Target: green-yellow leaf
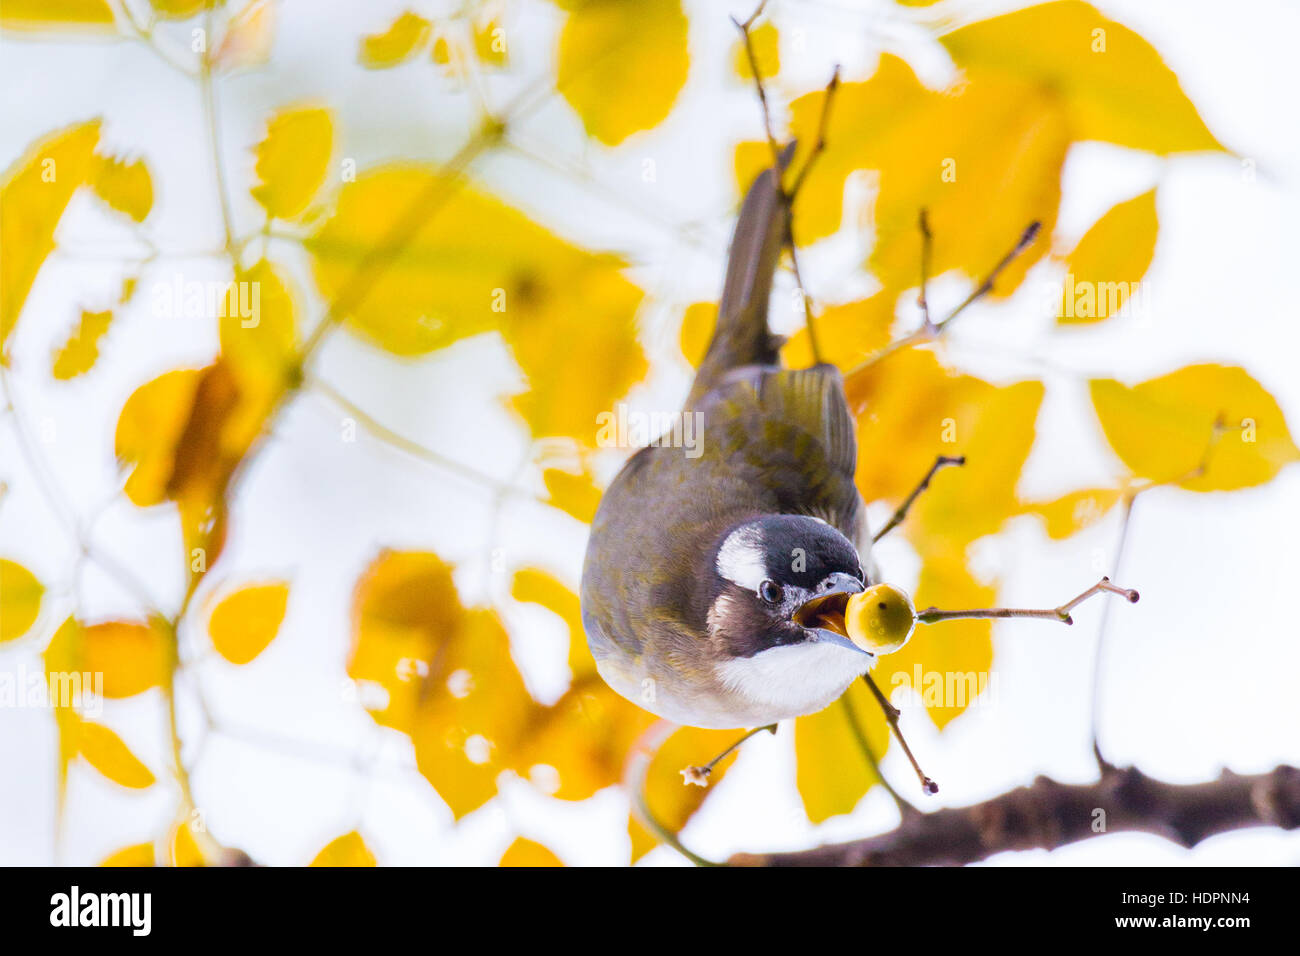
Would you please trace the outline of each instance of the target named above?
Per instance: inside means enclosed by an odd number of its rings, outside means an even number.
[[[1093,403],[1110,446],[1135,475],[1158,482],[1171,482],[1195,491],[1230,490],[1263,484],[1273,479],[1284,465],[1300,460],[1300,456],[1277,401],[1246,371],[1238,367],[1205,364],[1189,366],[1130,388],[1106,378],[1089,382]]]
[[[276,636],[285,612],[288,596],[288,583],[279,582],[265,585],[246,587],[231,594],[222,600],[214,610],[209,621],[209,634],[215,648],[226,660],[238,665],[247,664],[263,651]]]
[[[5,173],[0,191],[0,246],[5,252],[0,258],[0,347],[13,330],[26,297],[41,266],[54,246],[55,230],[74,191],[89,180],[95,167],[94,150],[99,138],[100,122],[96,120],[67,128],[36,143]]]
[[[114,315],[111,310],[101,312],[83,311],[78,326],[71,334],[63,346],[56,350],[53,358],[52,371],[54,378],[67,381],[92,369],[99,355],[99,341],[108,330]]]
[[[1158,230],[1155,189],[1114,206],[1089,229],[1066,259],[1067,273],[1061,306],[1057,318],[1061,324],[1093,323],[1108,318],[1123,309],[1135,293],[1153,258]]]
[[[358,58],[363,66],[372,69],[384,69],[398,65],[410,57],[423,45],[429,34],[431,27],[430,21],[408,10],[394,20],[385,32],[366,36],[362,39]]]
[[[34,32],[52,29],[73,29],[112,32],[115,26],[112,8],[106,0],[6,0],[0,10],[0,23],[4,28]]]
[[[311,867],[376,867],[376,858],[357,831],[352,831],[333,840],[322,849],[311,862]]]
[[[160,17],[166,19],[185,19],[192,16],[209,4],[211,0],[150,0],[151,5]]]
[[[16,639],[27,633],[38,617],[45,588],[25,567],[6,559],[0,559],[0,643]]]
[[[833,816],[851,812],[865,794],[879,779],[864,750],[864,742],[878,761],[884,755],[889,744],[889,729],[876,702],[863,682],[856,680],[840,699],[818,713],[798,718],[795,726],[796,784],[809,820],[818,824]]]
[[[686,79],[689,63],[687,44],[687,19],[678,0],[643,0],[634,4],[618,0],[591,0],[575,7],[570,13],[559,38],[557,88],[581,118],[588,134],[609,146],[617,145],[634,133],[655,127],[667,117]]]
[[[482,66],[501,67],[507,65],[508,51],[504,30],[495,19],[482,22],[476,22],[473,27],[473,43],[476,57]]]
[[[755,58],[758,64],[760,74],[765,80],[777,75],[780,69],[779,46],[779,34],[776,26],[769,20],[749,30]],[[737,76],[744,81],[753,82],[753,72],[745,43],[742,38],[736,40],[733,49],[733,68]]]
[[[322,108],[288,108],[279,111],[269,121],[266,136],[256,149],[256,171],[261,184],[251,189],[253,196],[271,216],[291,220],[304,210],[324,181],[332,150],[333,124],[329,110]]]
[[[1062,98],[1068,113],[1073,140],[1100,140],[1164,155],[1175,152],[1222,149],[1156,50],[1141,36],[1080,0],[1057,0],[970,24],[939,38],[961,68],[983,67],[1017,73]]]

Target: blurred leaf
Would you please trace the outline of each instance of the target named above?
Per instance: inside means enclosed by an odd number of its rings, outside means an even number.
[[[187,19],[209,5],[210,0],[150,0],[150,4],[160,17],[164,19]]]
[[[918,625],[912,639],[899,651],[882,657],[873,672],[877,685],[889,697],[902,686],[911,687],[920,697],[926,712],[940,730],[967,709],[988,686],[993,658],[992,621],[985,619],[961,619],[929,625]],[[929,556],[922,567],[914,604],[919,609],[934,606],[947,609],[981,608],[994,606],[995,590],[976,581],[966,567],[964,553]],[[902,725],[906,734],[907,725],[906,710]]]
[[[760,75],[766,80],[777,75],[780,68],[779,45],[779,34],[776,26],[770,20],[750,29],[750,35]],[[740,79],[749,82],[753,81],[753,73],[743,38],[736,40],[733,49],[733,70]]]
[[[218,69],[226,71],[262,65],[270,59],[274,41],[276,6],[273,0],[248,0],[244,7],[229,22],[221,43],[213,58],[213,63]]]
[[[1099,140],[1165,155],[1173,152],[1223,149],[1205,125],[1158,52],[1140,36],[1079,0],[1061,0],[1034,6],[965,26],[939,38],[959,66],[969,71],[982,67],[1016,72],[1038,86],[1056,91],[1067,111],[1073,140]]]
[[[100,121],[94,120],[53,133],[34,144],[4,175],[0,191],[0,246],[5,250],[0,259],[0,347],[4,344],[15,325],[27,295],[41,266],[54,247],[55,230],[74,191],[89,180],[94,168],[94,150],[99,138]],[[5,12],[6,26],[12,8],[6,5]]]
[[[363,36],[358,57],[362,65],[371,69],[384,69],[398,65],[414,54],[425,43],[431,28],[430,21],[408,10],[394,20],[384,33]]]
[[[555,468],[548,468],[543,471],[543,480],[547,489],[550,504],[564,511],[582,523],[588,524],[592,521],[601,497],[602,491],[595,483],[590,471],[584,469],[580,474]]]
[[[496,777],[511,765],[515,746],[538,710],[528,695],[510,653],[508,636],[493,612],[463,608],[456,593],[449,567],[432,553],[384,552],[374,561],[358,583],[354,606],[354,639],[347,672],[355,680],[378,683],[388,692],[387,705],[370,711],[376,721],[412,736],[419,770],[429,780],[457,819],[478,808],[496,793]]]
[[[129,162],[112,157],[97,156],[91,184],[96,194],[112,208],[128,216],[136,222],[142,222],[148,215],[152,208],[154,198],[152,180],[146,164],[140,159]]]
[[[357,831],[352,831],[333,840],[322,849],[311,862],[311,867],[374,867],[377,863],[376,858]]]
[[[850,172],[869,170],[879,183],[870,213],[876,237],[867,266],[886,288],[895,292],[919,285],[921,252],[920,211],[927,210],[933,239],[932,276],[957,269],[976,282],[988,274],[1034,220],[1043,224],[1038,238],[1001,275],[992,294],[1008,295],[1018,287],[1029,267],[1046,252],[1060,201],[1060,175],[1070,135],[1060,98],[1044,86],[997,70],[970,69],[962,84],[938,93],[924,88],[905,61],[886,53],[869,81],[841,84],[830,115],[826,150],[813,167],[795,203],[795,233],[805,245],[838,229],[842,218],[844,184]],[[804,157],[816,140],[825,91],[802,96],[792,104],[792,129]]]
[[[894,318],[894,303],[892,297],[880,292],[863,300],[824,307],[815,319],[822,360],[846,369],[853,367],[888,344],[891,339],[890,331]],[[806,326],[797,331],[784,346],[781,353],[782,361],[791,368],[805,368],[815,364]]]
[[[128,846],[113,853],[99,863],[99,867],[155,867],[155,848],[153,842],[145,842]]]
[[[1067,277],[1062,304],[1057,315],[1058,322],[1065,324],[1091,323],[1103,320],[1121,310],[1150,266],[1154,253],[1158,229],[1155,194],[1153,190],[1114,206],[1089,229],[1066,259]]]
[[[587,645],[578,596],[550,573],[536,568],[517,570],[512,581],[511,595],[516,601],[539,604],[556,614],[567,624],[569,631],[569,647],[568,660],[573,682],[583,680],[595,674],[595,663]]]
[[[879,706],[863,681],[856,680],[841,698],[822,711],[795,719],[796,784],[809,820],[818,824],[833,816],[849,813],[879,778],[865,754],[862,742],[866,740],[877,760],[883,757],[889,744],[889,730]]]
[[[684,312],[679,335],[679,343],[683,356],[692,367],[697,368],[703,360],[717,322],[718,307],[716,303],[702,302],[689,305]]]
[[[1120,499],[1122,492],[1117,489],[1094,488],[1079,490],[1050,501],[1026,503],[1023,507],[1025,513],[1035,514],[1043,518],[1049,537],[1059,540],[1070,536],[1100,520]]]
[[[449,41],[446,36],[441,35],[436,37],[432,45],[431,54],[431,58],[434,63],[439,65],[446,66],[450,65],[452,59],[451,48]]]
[[[60,815],[65,804],[68,769],[77,752],[77,735],[79,719],[64,691],[73,687],[73,674],[80,682],[83,635],[81,625],[70,616],[56,631],[43,654],[47,685],[51,688],[58,741],[57,811]]]
[[[680,726],[669,736],[653,755],[645,776],[644,798],[653,818],[672,833],[679,834],[717,786],[740,752],[731,753],[714,767],[709,775],[707,788],[687,783],[681,773],[685,768],[703,765],[737,741],[743,732],[736,730],[710,730]],[[657,838],[638,821],[633,813],[629,828],[632,841],[632,862],[636,862],[658,844]]]
[[[481,65],[496,67],[502,67],[507,64],[508,52],[504,31],[495,19],[482,22],[476,22],[473,26],[473,42],[476,56]]]
[[[255,431],[268,411],[267,407],[297,380],[298,348],[294,299],[283,277],[270,261],[262,259],[247,270],[238,270],[218,322],[222,358],[239,382],[244,401],[244,409],[254,420],[235,430],[243,442],[251,441],[250,431]]]
[[[79,754],[102,775],[124,787],[135,789],[145,789],[157,782],[154,774],[131,752],[129,748],[115,732],[103,724],[81,720],[77,733]]]
[[[559,39],[556,87],[579,115],[588,134],[608,146],[616,146],[634,133],[655,127],[667,117],[686,79],[688,70],[687,21],[679,0],[641,0],[635,4],[616,0],[590,0],[572,8]]]
[[[253,196],[266,210],[271,217],[291,220],[303,211],[324,181],[332,150],[333,124],[329,110],[322,108],[285,108],[273,115],[268,124],[266,136],[256,149],[256,171],[261,184],[251,189]]]
[[[128,499],[142,507],[159,504],[166,500],[166,489],[172,470],[176,444],[186,424],[201,374],[199,370],[184,369],[165,373],[135,390],[124,405],[118,420],[115,437],[115,453],[119,462],[130,471],[124,489]]]
[[[215,648],[226,660],[237,665],[249,663],[261,653],[275,637],[285,614],[288,596],[288,584],[283,581],[269,584],[245,587],[225,597],[214,610],[209,620],[209,634]]]
[[[23,636],[32,626],[38,617],[45,590],[42,584],[27,569],[9,559],[0,559],[0,643],[13,640]]]
[[[110,621],[86,626],[82,629],[80,666],[71,669],[103,674],[103,692],[105,697],[117,699],[133,696],[152,688],[164,686],[169,679],[172,663],[172,652],[168,636],[161,625],[135,621]]]
[[[113,311],[93,312],[83,310],[77,327],[62,347],[55,352],[52,367],[53,378],[60,380],[69,380],[85,373],[93,367],[99,355],[98,342],[108,330],[113,318]]]
[[[7,29],[30,31],[73,28],[78,29],[90,28],[97,31],[112,32],[115,27],[113,12],[107,0],[6,0],[0,11],[0,24]]]
[[[1091,397],[1109,444],[1134,474],[1158,482],[1174,482],[1186,489],[1198,491],[1230,490],[1263,484],[1274,478],[1283,466],[1300,459],[1277,401],[1246,371],[1238,367],[1205,364],[1189,366],[1129,388],[1112,379],[1090,381]],[[1224,432],[1215,438],[1216,422]]]
[[[541,844],[523,837],[517,837],[503,855],[498,864],[499,867],[563,867],[563,862],[550,850]]]
[[[193,828],[195,824],[202,825],[197,817],[192,821],[182,818],[173,824],[168,841],[168,860],[172,867],[203,867],[207,865],[207,860],[194,834]]]

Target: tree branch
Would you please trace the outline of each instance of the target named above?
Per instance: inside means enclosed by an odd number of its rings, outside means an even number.
[[[734,865],[775,866],[889,866],[962,865],[983,860],[999,852],[1054,848],[1106,833],[1147,832],[1189,848],[1214,835],[1248,827],[1271,826],[1289,830],[1300,828],[1300,768],[1282,765],[1264,774],[1239,775],[1225,769],[1216,781],[1194,784],[1173,784],[1153,779],[1133,767],[1111,770],[1093,784],[1063,784],[1041,775],[1031,784],[971,806],[945,809],[906,819],[894,830],[864,839],[801,851],[764,854],[736,854],[729,862]]]

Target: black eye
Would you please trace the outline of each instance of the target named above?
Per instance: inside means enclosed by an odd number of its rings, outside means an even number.
[[[772,604],[780,603],[783,597],[783,591],[780,585],[769,579],[762,582],[759,588],[759,596],[766,602]]]

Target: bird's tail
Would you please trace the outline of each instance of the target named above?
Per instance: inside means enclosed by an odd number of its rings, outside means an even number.
[[[787,230],[788,209],[779,189],[778,171],[768,167],[755,179],[743,201],[730,247],[727,270],[715,331],[697,373],[688,405],[720,383],[730,370],[739,366],[777,363],[781,339],[769,332],[767,321],[768,306],[774,276]],[[783,173],[796,148],[793,141],[779,154],[779,169]]]

